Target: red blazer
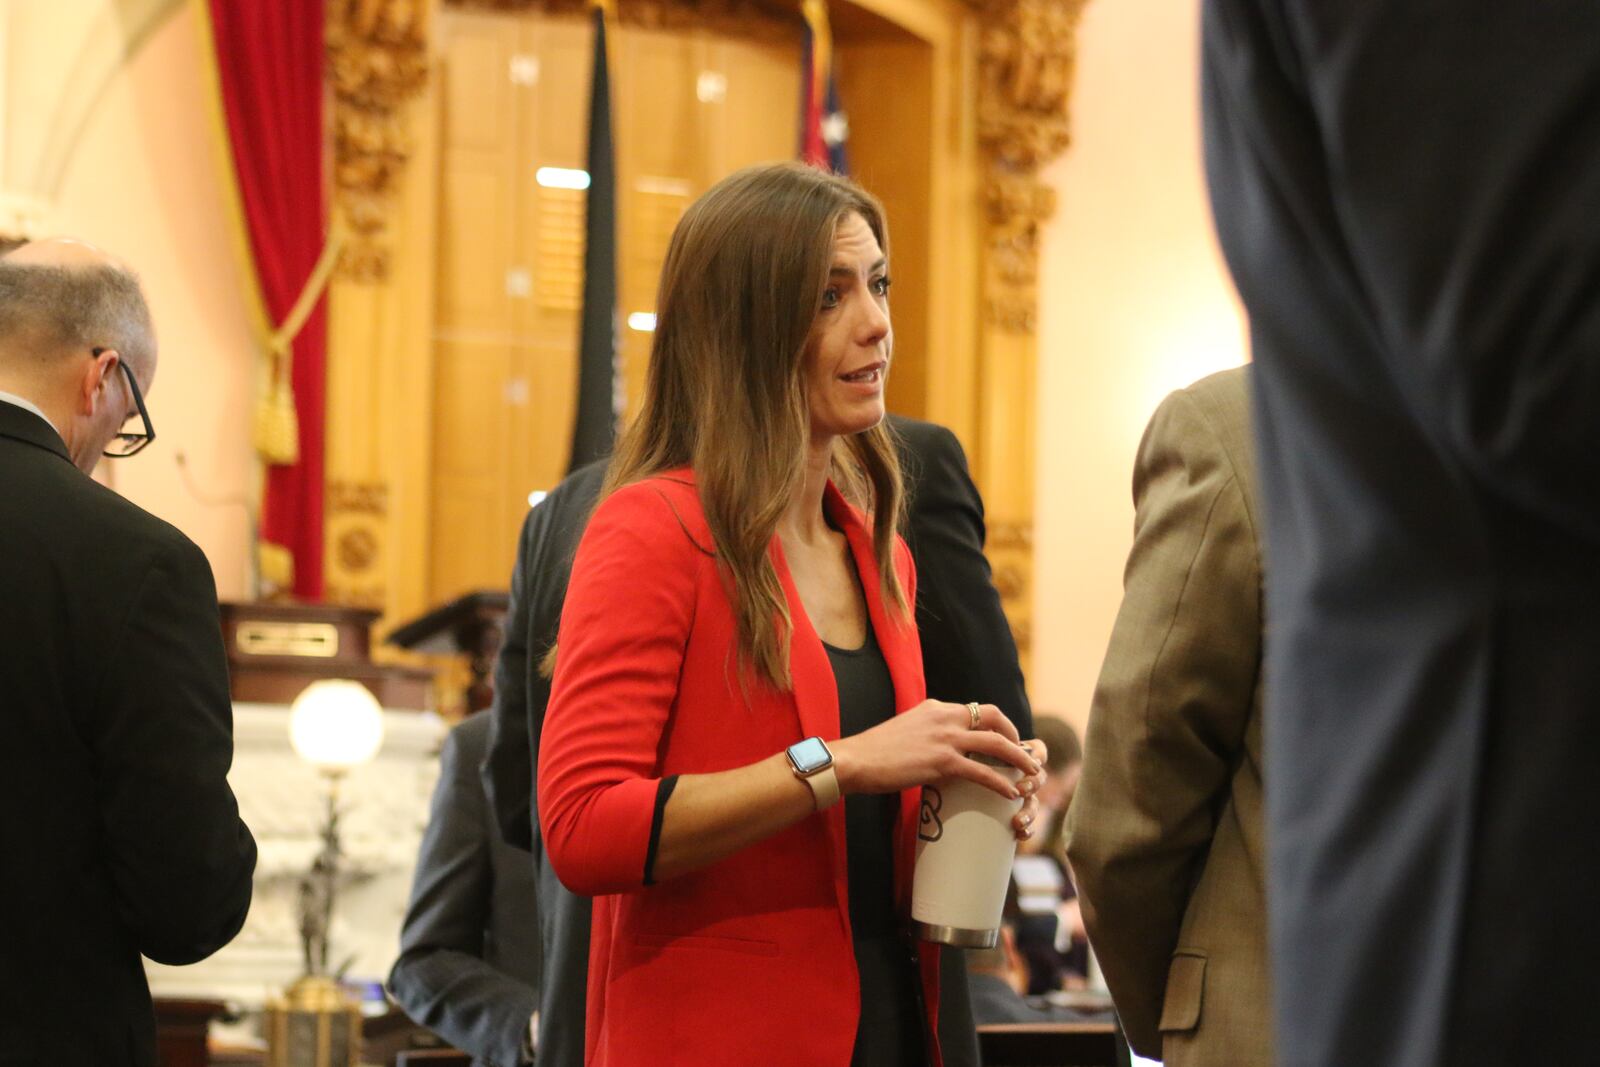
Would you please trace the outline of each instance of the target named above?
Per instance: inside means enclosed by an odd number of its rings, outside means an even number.
[[[735,620],[691,473],[685,469],[625,487],[600,504],[577,551],[559,633],[559,656],[540,746],[538,807],[546,852],[565,886],[594,899],[588,984],[587,1063],[593,1067],[682,1064],[691,1067],[848,1067],[857,1028],[860,994],[848,913],[844,804],[840,804],[702,870],[646,887],[644,877],[658,784],[665,775],[723,771],[764,760],[806,736],[840,737],[836,684],[826,652],[806,615],[775,537],[770,550],[795,624],[791,650],[792,693],[749,680],[740,694]],[[914,623],[893,618],[878,594],[879,573],[864,518],[829,484],[825,506],[847,537],[863,584],[871,621],[894,683],[897,712],[925,699],[921,654]],[[902,797],[896,859],[897,896],[907,913],[920,791],[911,788]],[[924,996],[932,1016],[938,1002],[937,951],[920,951]],[[899,543],[895,562],[910,603],[916,578],[908,549]]]

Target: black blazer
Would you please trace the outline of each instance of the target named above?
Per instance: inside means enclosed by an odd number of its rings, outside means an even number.
[[[1600,947],[1600,773],[1600,298],[1600,135],[1600,7],[1591,0],[1461,4],[1429,0],[1207,0],[1203,19],[1206,161],[1220,239],[1250,315],[1265,556],[1268,895],[1279,1062],[1287,1067],[1466,1067],[1558,1061],[1600,1041],[1600,1016],[1586,1005]]]
[[[448,734],[440,754],[441,772],[432,800],[430,820],[424,835],[400,943],[401,953],[389,974],[389,990],[412,1019],[435,1032],[458,1049],[472,1054],[478,1067],[516,1067],[537,1001],[542,952],[537,920],[536,889],[526,851],[506,845],[485,799],[479,768],[486,752],[490,722],[486,711],[468,717]]]
[[[212,574],[205,556],[185,535],[79,472],[49,424],[20,407],[0,401],[0,735],[0,857],[0,1064],[151,1067],[155,1062],[154,1019],[140,954],[170,965],[198,962],[228,942],[240,929],[249,906],[256,850],[225,777],[232,759],[232,707]]]
[[[555,640],[572,559],[604,479],[604,460],[577,470],[527,516],[519,549],[505,640],[497,666],[489,753],[484,765],[485,787],[507,843],[534,851],[545,962],[538,1051],[540,1065],[582,1067],[590,904],[561,886],[538,839],[538,821],[532,811],[539,739],[551,684],[538,673],[538,660]],[[1016,649],[983,553],[983,508],[958,441],[949,429],[892,415],[889,423],[899,439],[910,501],[908,539],[918,570],[917,612],[930,697],[962,702],[974,700],[996,704],[1014,721],[1023,737],[1032,737],[1032,719]],[[963,953],[948,949],[941,956],[940,1039],[947,1067],[978,1063]]]

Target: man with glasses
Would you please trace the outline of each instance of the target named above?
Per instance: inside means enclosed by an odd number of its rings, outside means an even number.
[[[199,961],[227,943],[241,927],[250,903],[256,848],[225,779],[232,757],[231,700],[212,575],[206,557],[186,536],[88,477],[102,456],[132,456],[155,437],[142,395],[154,381],[157,344],[138,282],[126,268],[81,241],[53,240],[30,243],[0,259],[0,732],[0,1064],[143,1065],[155,1063],[155,1027],[140,955],[173,965]]]

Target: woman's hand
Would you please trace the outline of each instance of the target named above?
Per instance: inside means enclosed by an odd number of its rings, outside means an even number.
[[[1024,804],[1013,819],[1013,829],[1018,840],[1029,840],[1036,831],[1035,822],[1040,808],[1039,795],[1045,780],[1044,764],[1047,757],[1047,747],[1042,738],[1019,742],[1034,760],[1038,769],[1019,783],[1026,797]]]
[[[979,705],[976,726],[967,706],[929,700],[865,732],[830,743],[837,777],[843,794],[895,792],[949,777],[964,777],[1011,799],[1028,797],[1012,823],[1020,836],[1028,836],[1037,813],[1036,793],[1043,780],[1042,765],[1020,741],[1014,725],[993,705]],[[1021,770],[1024,777],[1014,785],[1000,770],[967,757],[969,753],[991,756]],[[1029,742],[1042,751],[1042,742]]]

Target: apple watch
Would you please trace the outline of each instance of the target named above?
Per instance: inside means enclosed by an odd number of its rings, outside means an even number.
[[[789,747],[786,751],[787,758],[794,774],[812,790],[816,811],[825,810],[839,800],[841,792],[836,773],[832,754],[825,742],[819,737],[813,735]]]

